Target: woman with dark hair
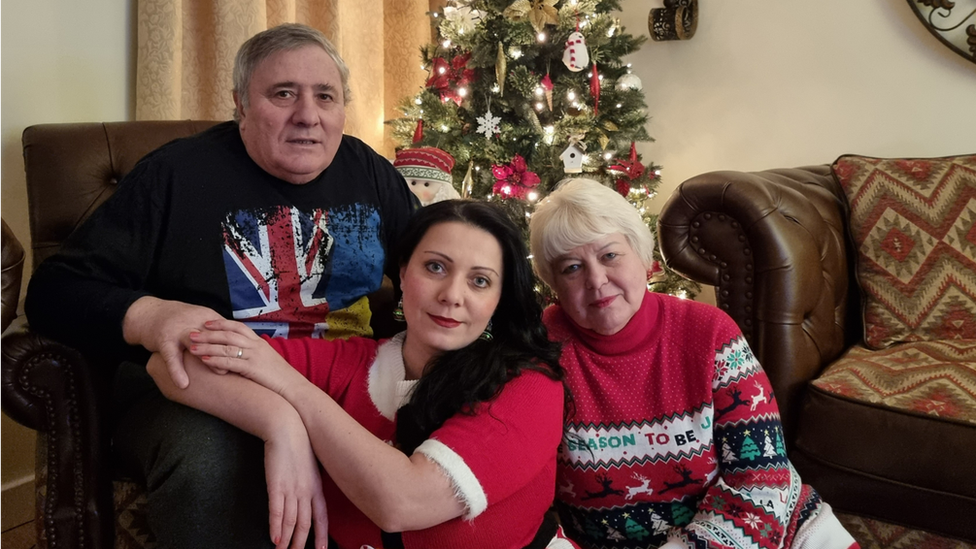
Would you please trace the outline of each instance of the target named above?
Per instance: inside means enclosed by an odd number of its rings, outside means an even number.
[[[551,342],[541,321],[541,309],[522,236],[506,214],[492,204],[470,201],[443,201],[420,210],[412,219],[400,243],[401,304],[395,316],[406,322],[407,330],[385,342],[355,337],[345,341],[285,340],[259,337],[245,325],[227,320],[208,323],[207,330],[190,335],[195,343],[186,357],[191,383],[185,391],[171,385],[161,360],[154,357],[148,368],[170,398],[216,415],[264,439],[268,445],[281,445],[281,453],[268,452],[272,539],[280,548],[304,539],[311,516],[322,512],[324,503],[314,495],[305,498],[291,470],[303,470],[309,443],[328,476],[324,480],[331,537],[341,549],[362,547],[573,548],[552,520],[543,518],[553,500],[557,449],[562,433],[565,397],[559,345]],[[295,480],[271,482],[275,474]]]

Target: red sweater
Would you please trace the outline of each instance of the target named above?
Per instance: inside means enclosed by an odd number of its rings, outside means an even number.
[[[495,399],[478,407],[476,415],[454,415],[416,449],[444,468],[466,506],[466,515],[427,529],[402,533],[405,548],[519,549],[530,543],[554,497],[556,458],[563,422],[563,385],[537,372],[528,371],[509,382]],[[356,420],[384,441],[392,441],[395,431],[395,414],[413,383],[404,380],[401,335],[382,343],[362,338],[329,341],[318,339],[270,340],[275,349],[302,374],[336,400]],[[380,530],[350,502],[329,477],[323,480],[330,522],[330,535],[342,549],[359,549],[363,544],[382,549]]]
[[[576,325],[557,304],[545,310],[544,320],[551,338],[564,343],[562,359],[576,407],[560,452],[556,504],[569,537],[584,547],[616,548],[679,547],[734,547],[775,549],[791,546],[801,527],[816,524],[816,543],[826,540],[824,547],[848,548],[853,541],[812,489],[804,486],[786,456],[777,405],[767,378],[735,323],[716,307],[647,292],[640,309],[624,329],[611,336],[602,336]]]

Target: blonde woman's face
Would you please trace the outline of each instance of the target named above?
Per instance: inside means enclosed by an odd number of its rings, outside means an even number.
[[[646,291],[647,271],[639,256],[621,233],[615,233],[574,249],[552,261],[553,287],[564,310],[576,324],[603,335],[612,335],[624,328],[640,307]]]

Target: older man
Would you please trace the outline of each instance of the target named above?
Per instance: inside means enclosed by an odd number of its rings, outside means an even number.
[[[192,137],[172,142],[146,156],[120,184],[117,192],[32,277],[25,306],[33,328],[120,366],[115,376],[116,423],[112,449],[120,464],[148,486],[150,524],[161,547],[266,547],[270,539],[281,546],[302,546],[310,523],[316,523],[315,546],[325,545],[325,514],[313,455],[305,456],[286,480],[269,467],[266,486],[261,441],[209,416],[165,400],[143,369],[149,352],[160,352],[175,383],[182,388],[189,383],[181,361],[191,333],[221,315],[248,322],[257,332],[284,337],[336,337],[369,333],[369,306],[366,295],[380,287],[384,272],[396,277],[390,249],[418,203],[392,165],[359,140],[342,134],[349,93],[348,70],[332,45],[319,32],[301,25],[285,25],[254,35],[239,50],[234,67],[235,119]],[[268,489],[272,491],[271,510],[297,519],[294,539],[288,526],[268,529]],[[315,505],[294,511],[295,503],[284,496],[297,485]],[[279,448],[263,448],[268,463]]]

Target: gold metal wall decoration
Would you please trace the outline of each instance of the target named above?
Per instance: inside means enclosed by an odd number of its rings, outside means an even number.
[[[928,30],[937,38],[951,49],[971,62],[976,63],[976,0],[907,0],[914,12]]]
[[[698,16],[698,0],[664,0],[664,8],[652,9],[649,15],[648,22],[651,38],[656,41],[675,40],[686,40],[692,38],[697,30]]]

